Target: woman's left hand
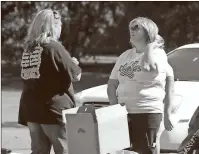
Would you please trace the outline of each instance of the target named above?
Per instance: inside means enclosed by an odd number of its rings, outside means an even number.
[[[159,46],[159,45],[155,40],[154,42],[147,44],[147,50],[150,51],[150,50],[155,48]]]
[[[161,45],[159,44],[155,41],[151,43],[150,43],[147,45],[146,50],[144,54],[144,69],[148,71],[153,71],[155,70],[160,71],[158,70],[159,68],[157,62],[157,55],[155,51],[154,53],[154,49],[159,47]]]
[[[146,69],[148,71],[156,70],[157,68],[156,69],[156,65],[153,55],[154,57],[153,53],[153,49],[156,48],[157,44],[158,43],[154,42],[149,44],[148,44],[146,48],[146,50],[144,54],[144,69]]]
[[[155,41],[148,44],[147,43],[148,50],[158,48],[156,47],[160,47],[164,45],[164,43],[157,40],[155,40]]]
[[[167,115],[164,115],[164,124],[165,128],[167,131],[171,131],[174,127],[171,120],[171,116]]]

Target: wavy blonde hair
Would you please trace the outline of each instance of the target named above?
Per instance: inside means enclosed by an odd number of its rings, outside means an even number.
[[[50,42],[52,40],[56,40],[61,36],[56,36],[58,35],[56,29],[54,25],[57,24],[61,24],[61,18],[60,14],[56,11],[54,11],[50,9],[45,9],[37,13],[29,27],[27,36],[25,40],[25,47],[27,48],[32,46],[35,44],[41,44]]]
[[[159,33],[159,29],[156,24],[155,22],[154,22],[150,19],[143,17],[138,17],[136,18],[131,21],[130,21],[129,25],[129,29],[131,32],[131,28],[134,22],[135,24],[135,22],[139,25],[145,29],[143,30],[145,30],[148,37],[147,39],[148,43],[151,43],[155,41],[157,42],[160,48],[164,48],[164,39],[157,33]]]

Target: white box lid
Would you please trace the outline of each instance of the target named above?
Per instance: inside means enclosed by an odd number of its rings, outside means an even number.
[[[123,115],[127,115],[128,113],[126,109],[126,108],[125,104],[123,107],[121,104],[115,104],[117,105],[113,105],[109,106],[96,109],[95,112],[97,119],[98,122],[101,122],[109,120],[113,118],[119,117],[119,116]],[[88,114],[86,113],[77,113],[79,108],[81,107],[77,107],[75,108],[64,110],[62,111],[63,121],[65,124],[66,122],[66,115],[68,114],[72,115],[71,114],[75,115],[73,114]],[[90,114],[92,113],[87,113]]]

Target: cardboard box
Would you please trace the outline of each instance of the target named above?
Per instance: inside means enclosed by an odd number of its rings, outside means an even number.
[[[87,105],[80,107],[75,108],[66,110],[63,111],[63,118],[67,128],[68,134],[68,142],[69,154],[107,154],[115,152],[119,150],[125,149],[130,147],[129,133],[128,129],[127,112],[126,107],[119,104],[110,106],[97,109],[92,105]]]
[[[114,152],[116,153],[111,153],[114,154],[139,154],[137,152],[125,150],[122,150],[118,151]]]

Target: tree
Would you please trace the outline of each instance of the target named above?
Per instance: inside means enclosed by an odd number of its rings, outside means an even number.
[[[110,54],[120,54],[126,50],[129,46],[129,34],[128,25],[131,20],[139,16],[147,17],[151,19],[158,25],[159,29],[159,34],[165,39],[166,53],[172,50],[175,48],[185,44],[199,42],[199,16],[198,18],[199,10],[199,2],[140,2],[134,1],[136,2],[124,2],[125,11],[125,15],[122,20],[116,28],[111,28],[108,32],[110,33],[103,39],[99,45],[99,47],[103,45],[107,47],[107,46],[111,46],[112,50],[109,50]]]
[[[16,62],[20,59],[23,48],[23,42],[26,35],[28,26],[37,12],[42,9],[46,8],[50,8],[59,10],[62,17],[63,25],[61,40],[64,46],[71,52],[72,56],[78,57],[86,54],[90,54],[94,55],[98,53],[107,54],[120,54],[129,47],[129,40],[128,23],[134,18],[140,16],[144,16],[149,18],[156,22],[160,30],[160,34],[165,39],[167,52],[181,45],[190,43],[199,42],[199,2],[173,2],[169,1],[165,2],[141,2],[137,1],[129,2],[94,1],[86,2],[87,1],[74,2],[70,1],[62,2],[50,1],[52,2],[33,2],[35,1],[19,2],[6,1],[1,2],[2,10],[2,27],[1,31],[2,37],[2,59],[12,62]]]
[[[174,47],[179,46],[190,43],[194,43],[199,42],[199,16],[198,18],[199,10],[199,2],[182,2],[178,3],[174,3],[176,4],[173,8],[169,10],[167,14],[165,14],[164,18],[165,22],[164,29],[165,29],[164,34],[166,39],[171,40],[168,42],[168,46],[170,46]]]
[[[123,11],[123,4],[120,2],[83,2],[85,1],[77,2],[73,2],[69,1],[65,2],[36,2],[29,1],[25,2],[2,2],[2,51],[2,58],[11,62],[16,61],[20,59],[23,48],[23,42],[25,37],[27,33],[27,29],[32,20],[34,16],[39,10],[47,8],[56,9],[59,11],[62,17],[63,27],[61,38],[63,45],[71,52],[72,56],[78,57],[84,54],[89,46],[93,45],[97,42],[94,41],[98,36],[98,39],[103,38],[108,27],[116,27],[124,15]]]

